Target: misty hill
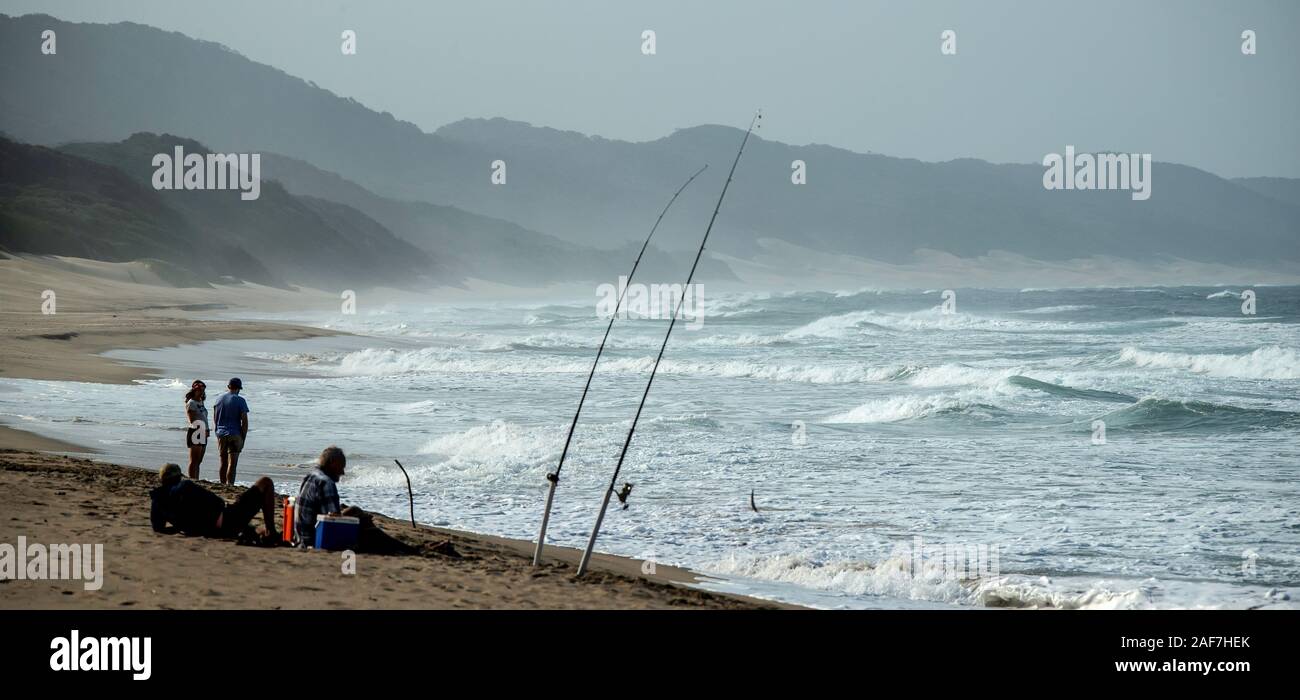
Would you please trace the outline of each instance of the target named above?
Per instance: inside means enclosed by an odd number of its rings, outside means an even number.
[[[117,261],[159,257],[209,279],[222,275],[270,284],[299,283],[328,289],[382,284],[398,286],[428,283],[433,264],[428,254],[399,239],[365,215],[343,205],[289,194],[278,183],[263,180],[258,200],[244,201],[236,190],[155,190],[151,184],[153,155],[172,152],[178,144],[188,153],[207,153],[200,143],[172,136],[141,133],[119,143],[74,143],[55,150],[4,141],[4,189],[0,194],[6,224],[0,240],[10,252],[58,254]]]
[[[1284,186],[1265,193],[1192,167],[1156,162],[1150,200],[1133,201],[1128,191],[1048,191],[1042,187],[1043,166],[994,163],[970,159],[933,163],[853,152],[824,145],[795,146],[758,138],[749,143],[710,247],[745,257],[756,238],[776,238],[827,253],[841,253],[893,262],[908,262],[916,249],[934,249],[969,258],[1001,249],[1037,259],[1054,260],[1103,255],[1143,260],[1171,256],[1217,262],[1300,261],[1300,203],[1278,197]],[[710,162],[721,179],[744,133],[740,129],[717,126],[692,127],[651,142],[634,144],[584,137],[497,119],[460,121],[436,132],[487,149],[508,150],[527,163],[551,163],[550,178],[567,182],[560,174],[609,168],[602,194],[589,198],[586,186],[574,186],[562,200],[571,204],[536,212],[542,229],[583,233],[582,222],[568,212],[597,211],[611,219],[619,208],[631,208],[696,162]],[[710,196],[683,201],[685,217],[705,221],[720,181],[702,187]],[[451,196],[460,206],[478,207],[475,188],[466,187]],[[791,162],[806,161],[808,184],[791,184]]]
[[[281,284],[280,280],[240,247],[205,239],[202,230],[166,203],[160,193],[114,168],[46,148],[0,139],[0,248],[7,252],[71,256],[116,262],[155,261],[155,271],[179,286],[196,286],[228,275],[263,284]]]
[[[263,154],[263,176],[275,179],[296,194],[313,196],[339,202],[365,213],[400,237],[436,255],[448,271],[443,276],[455,276],[458,281],[471,277],[519,286],[537,286],[559,281],[613,281],[627,270],[639,251],[639,243],[610,250],[585,247],[502,220],[474,214],[453,207],[413,201],[401,201],[382,197],[334,173],[327,172],[301,160],[270,154]],[[668,254],[652,245],[646,252],[636,278],[644,282],[679,282],[688,259],[684,256]],[[700,278],[714,280],[735,280],[734,274],[723,263],[705,258],[701,261]],[[654,219],[649,219],[641,224],[647,231]]]
[[[1232,180],[1237,184],[1290,205],[1300,207],[1300,180],[1296,179],[1275,177],[1255,177],[1253,178],[1239,178]]]
[[[143,129],[189,134],[224,151],[271,151],[312,163],[390,199],[435,202],[547,233],[578,245],[617,249],[641,237],[668,195],[702,162],[713,166],[683,197],[661,231],[661,245],[682,250],[698,241],[742,132],[721,126],[693,126],[652,142],[629,143],[501,120],[464,120],[429,133],[213,44],[135,24],[69,24],[42,15],[0,19],[0,56],[8,72],[0,98],[0,128],[23,140],[52,144],[72,139],[113,139]],[[923,247],[969,258],[1000,250],[1045,260],[1101,256],[1153,261],[1172,256],[1217,263],[1292,264],[1300,260],[1300,204],[1188,166],[1156,162],[1150,201],[1131,201],[1128,192],[1045,191],[1041,185],[1043,167],[967,160],[934,163],[855,152],[823,145],[796,146],[762,139],[750,143],[712,238],[711,249],[743,258],[754,254],[761,239],[779,239],[822,253],[906,263]],[[42,56],[33,46],[44,27],[59,31],[58,57]],[[790,184],[791,160],[807,161],[808,185]],[[507,162],[507,185],[490,184],[490,162]],[[748,105],[738,108],[737,123],[748,118]]]

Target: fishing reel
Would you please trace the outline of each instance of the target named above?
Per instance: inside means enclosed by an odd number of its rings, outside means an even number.
[[[633,488],[633,484],[625,482],[618,492],[615,493],[624,510],[628,509],[629,505],[627,500]]]
[[[552,483],[558,483],[559,477],[557,473],[551,472],[546,473],[546,480]]]

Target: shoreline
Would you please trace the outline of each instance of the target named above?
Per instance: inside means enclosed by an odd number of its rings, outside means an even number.
[[[336,299],[317,290],[285,290],[246,284],[240,285],[180,288],[137,282],[146,272],[136,263],[108,263],[71,258],[23,256],[0,258],[0,353],[0,378],[12,378],[122,384],[154,377],[150,368],[127,364],[102,356],[110,350],[153,349],[212,340],[257,339],[292,339],[347,335],[343,332],[282,323],[240,320],[212,320],[212,311],[262,311],[336,307]]]
[[[52,453],[99,454],[99,450],[53,438],[46,437],[5,423],[0,423],[0,448],[13,450]]]
[[[0,487],[7,496],[6,518],[0,521],[0,542],[14,544],[21,535],[30,543],[104,543],[102,589],[86,591],[82,580],[0,581],[0,609],[344,609],[367,608],[402,609],[439,608],[498,609],[800,609],[793,605],[693,587],[706,577],[678,567],[656,565],[654,573],[644,574],[640,560],[597,553],[589,573],[580,581],[572,577],[580,551],[549,545],[547,561],[542,567],[531,566],[532,542],[419,525],[377,514],[375,520],[385,531],[422,550],[417,556],[356,555],[354,575],[342,572],[339,553],[281,547],[238,546],[234,541],[157,534],[150,529],[148,492],[156,478],[150,470],[46,453],[0,449]],[[204,486],[230,501],[243,490],[202,481]],[[450,542],[456,554],[449,556],[439,542]],[[282,505],[277,498],[277,521],[282,518]]]
[[[799,606],[691,587],[708,578],[684,568],[656,564],[653,574],[642,573],[642,561],[596,552],[590,573],[579,582],[572,579],[581,551],[549,544],[545,566],[531,567],[534,542],[428,526],[412,529],[410,522],[376,516],[385,531],[414,544],[431,545],[434,539],[451,541],[463,557],[358,555],[357,576],[341,579],[336,555],[289,548],[240,547],[229,541],[158,535],[148,526],[148,491],[155,479],[153,470],[66,455],[100,455],[100,450],[24,430],[20,423],[0,422],[0,489],[7,495],[6,518],[0,520],[0,542],[14,543],[21,534],[30,542],[105,542],[107,572],[103,591],[85,592],[77,581],[0,581],[0,608],[417,608],[664,608],[773,609]],[[273,322],[197,318],[199,312],[335,307],[337,300],[320,292],[249,288],[176,289],[120,279],[123,265],[56,258],[0,258],[0,300],[7,311],[0,314],[0,378],[126,384],[156,376],[156,370],[103,357],[108,350],[161,348],[213,340],[263,339],[286,340],[348,335],[344,332]],[[58,290],[56,314],[40,313],[42,294],[47,287]],[[243,489],[202,482],[229,501]],[[184,563],[171,570],[161,562],[172,560]],[[183,592],[208,587],[195,598]],[[278,492],[292,485],[277,483]]]

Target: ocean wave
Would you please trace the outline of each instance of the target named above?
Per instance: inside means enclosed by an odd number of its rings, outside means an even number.
[[[1120,429],[1140,432],[1217,431],[1235,432],[1255,429],[1300,427],[1300,413],[1257,408],[1246,408],[1200,401],[1159,398],[1145,398],[1133,405],[1113,411],[1101,416],[1108,430]]]
[[[891,373],[882,370],[877,373],[887,375],[886,380],[902,382],[921,388],[938,388],[967,386],[995,390],[1000,394],[1012,393],[1018,390],[1032,390],[1063,398],[1130,403],[1135,403],[1139,398],[1122,393],[1074,387],[1040,380],[1026,375],[1031,370],[1021,366],[1009,367],[978,367],[962,364],[945,364],[933,366],[908,365],[899,367]]]
[[[690,341],[688,345],[703,347],[760,347],[790,345],[793,341],[781,336],[771,336],[752,334],[742,334],[738,335],[722,335],[706,336]]]
[[[560,453],[565,432],[553,426],[524,426],[499,420],[487,425],[475,426],[464,431],[430,439],[419,449],[419,453],[437,459],[433,465],[416,465],[411,469],[413,476],[427,477],[433,473],[453,471],[462,476],[489,482],[499,479],[516,479],[524,473],[537,473],[554,464]]]
[[[335,373],[351,376],[378,376],[421,373],[485,373],[508,374],[551,373],[578,373],[590,371],[590,362],[587,358],[570,360],[548,357],[534,357],[525,362],[500,353],[482,353],[477,355],[460,351],[435,348],[423,348],[415,350],[368,349],[347,353],[332,367]],[[900,372],[898,367],[877,368],[860,365],[803,364],[799,365],[768,365],[745,360],[694,362],[664,359],[658,372],[667,375],[695,375],[719,378],[749,378],[773,381],[821,384],[842,384],[886,380]],[[645,356],[602,361],[601,372],[647,373],[653,367],[654,357]]]
[[[421,458],[411,461],[403,460],[415,488],[445,489],[449,485],[464,486],[468,484],[484,487],[496,484],[514,487],[524,480],[541,484],[543,474],[558,462],[569,424],[523,425],[508,421],[497,420],[427,439],[414,450]],[[604,445],[623,436],[632,421],[626,420],[598,423],[584,423],[575,435],[575,446],[570,452],[567,465],[585,465],[578,452],[597,444]],[[650,433],[682,426],[695,429],[716,430],[723,424],[704,413],[684,413],[643,417],[639,424],[641,431]],[[404,477],[399,470],[389,468],[389,462],[350,469],[347,477],[349,485],[360,487],[385,487],[404,486]],[[397,410],[418,410],[424,402],[399,406]]]
[[[1229,298],[1240,298],[1240,293],[1225,289],[1225,290],[1207,295],[1206,299]]]
[[[928,310],[906,313],[887,313],[870,310],[825,316],[787,332],[784,336],[791,339],[802,339],[811,337],[842,338],[868,331],[891,332],[945,330],[957,330],[1007,332],[1039,332],[1076,331],[1092,328],[1098,324],[1040,321],[1036,320],[987,317],[961,313],[944,313],[938,306]]]
[[[855,596],[875,596],[920,601],[987,607],[1076,609],[1132,609],[1150,606],[1151,594],[1147,588],[1116,589],[1103,582],[1094,583],[1081,590],[1073,590],[1054,583],[1046,577],[1030,577],[1018,575],[999,575],[964,580],[942,573],[942,563],[926,559],[921,572],[913,574],[908,556],[894,555],[878,562],[858,561],[821,561],[802,554],[755,557],[730,557],[712,562],[699,568],[714,574],[788,583],[813,589]]]
[[[819,384],[844,384],[879,381],[893,376],[898,370],[892,367],[870,367],[859,365],[831,365],[815,364],[793,365],[766,365],[743,360],[708,362],[690,362],[666,360],[660,366],[660,372],[669,374],[700,375],[723,378],[747,378],[771,381]],[[624,371],[648,371],[654,362],[649,357],[635,360],[618,360],[610,363],[610,369],[620,369]]]
[[[381,376],[420,373],[490,373],[503,374],[583,372],[590,368],[589,362],[568,361],[540,358],[524,363],[515,358],[498,354],[475,356],[459,351],[436,348],[422,348],[414,350],[379,349],[369,348],[348,353],[341,357],[332,369],[337,373],[350,376]]]
[[[1026,314],[1047,314],[1064,313],[1088,310],[1098,308],[1094,305],[1058,305],[1016,310],[1011,313]]]
[[[1136,403],[1139,398],[1116,392],[1078,388],[1046,382],[1021,375],[1015,375],[1007,378],[1008,384],[1025,389],[1034,390],[1065,398],[1069,398],[1100,401],[1130,403]]]
[[[158,387],[168,389],[176,389],[183,388],[188,389],[190,386],[190,380],[184,380],[176,378],[159,378],[157,379],[148,379],[136,380],[136,384],[143,386],[154,387]]]
[[[415,414],[433,413],[438,408],[446,406],[446,402],[439,400],[423,400],[420,401],[396,404],[391,406],[391,409],[398,413]]]
[[[707,303],[706,310],[708,316],[727,317],[757,313],[765,310],[756,303],[771,299],[773,294],[764,292],[755,292],[753,293],[737,293],[724,295]]]
[[[1007,414],[1005,410],[996,405],[972,396],[950,394],[896,396],[870,401],[848,411],[827,417],[822,422],[832,424],[858,424],[889,423],[942,416],[970,418],[978,420],[991,420]]]
[[[516,339],[508,339],[498,338],[481,342],[478,349],[490,351],[517,350],[522,351],[594,351],[599,341],[599,336],[567,333],[545,333],[530,335]],[[607,349],[631,345],[625,340],[611,339],[606,342]]]
[[[560,324],[574,320],[572,317],[551,312],[539,312],[526,315],[523,320],[524,325],[531,326]]]
[[[250,358],[309,367],[332,361],[337,361],[346,355],[342,353],[287,353],[257,352],[245,352],[244,356]]]
[[[518,339],[498,339],[482,343],[478,349],[493,351],[510,350],[546,352],[551,351],[595,351],[601,336],[594,334],[583,335],[570,333],[546,333],[526,336]],[[771,336],[752,334],[734,335],[713,335],[701,337],[683,336],[679,342],[684,345],[699,347],[760,347],[789,345],[793,342],[781,336]],[[606,341],[606,350],[641,348],[657,348],[661,338],[612,337]]]
[[[1120,363],[1146,368],[1183,370],[1218,378],[1263,379],[1300,379],[1300,354],[1295,349],[1278,346],[1265,346],[1248,353],[1235,355],[1225,354],[1197,354],[1148,351],[1133,347],[1123,347],[1116,360]]]
[[[915,387],[932,388],[954,386],[973,386],[996,387],[1001,385],[1024,370],[1018,367],[1008,368],[989,368],[975,367],[963,364],[945,364],[934,366],[911,366],[897,373],[893,379],[904,380]]]
[[[842,337],[852,332],[869,329],[883,331],[891,330],[874,321],[882,316],[874,311],[858,311],[822,317],[790,331],[785,334],[786,339],[801,339],[811,337],[837,338]]]

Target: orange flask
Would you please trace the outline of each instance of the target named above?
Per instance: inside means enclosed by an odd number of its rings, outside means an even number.
[[[289,496],[284,498],[284,523],[282,529],[282,538],[284,542],[292,543],[293,539],[294,524],[294,507],[295,497]]]

